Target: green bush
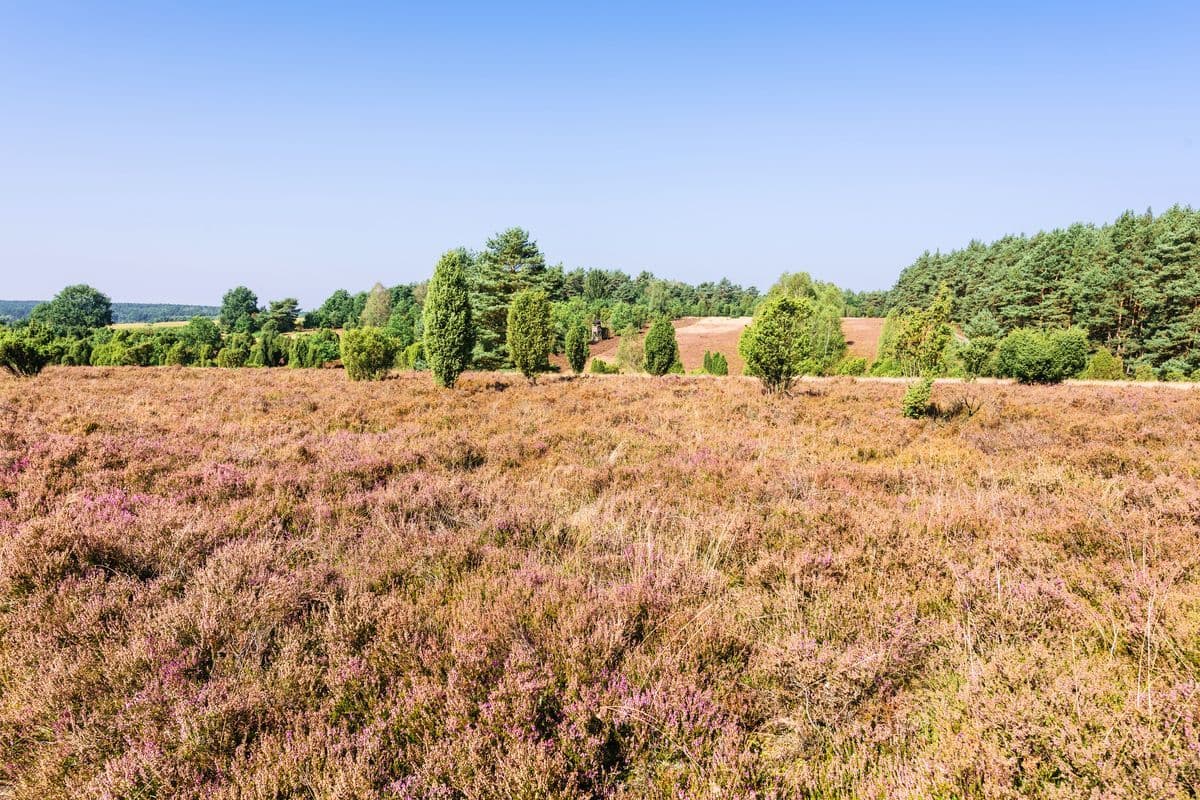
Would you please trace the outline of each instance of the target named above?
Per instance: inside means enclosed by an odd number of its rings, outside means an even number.
[[[406,369],[420,371],[428,368],[425,357],[423,343],[420,341],[416,341],[405,348],[401,353],[397,359],[397,368]]]
[[[363,327],[345,331],[341,339],[341,357],[348,379],[356,381],[382,379],[393,365],[395,358],[395,346],[393,341],[382,329],[373,327]]]
[[[240,368],[246,366],[250,359],[254,340],[251,334],[242,332],[233,334],[227,339],[224,347],[218,352],[216,360],[217,366],[223,368]]]
[[[902,415],[908,418],[918,419],[930,414],[932,408],[931,403],[931,398],[933,382],[933,378],[925,377],[910,385],[903,396],[902,405]]]
[[[515,367],[531,382],[536,382],[537,373],[547,370],[549,366],[548,357],[554,341],[554,334],[551,324],[551,309],[547,294],[541,290],[523,290],[513,297],[508,309],[506,335],[509,357]]]
[[[590,367],[590,372],[597,374],[618,374],[620,370],[616,365],[611,365],[601,359],[597,358],[592,360]]]
[[[1119,380],[1125,377],[1122,360],[1113,354],[1107,348],[1101,347],[1092,355],[1080,377],[1092,380]]]
[[[997,346],[995,360],[996,371],[999,376],[1015,378],[1024,383],[1054,383],[1077,374],[1086,366],[1087,342],[1085,331],[1074,328],[1047,332],[1030,329],[1020,329],[1010,332]]]
[[[589,332],[586,326],[581,320],[570,326],[567,332],[565,340],[565,355],[572,370],[577,374],[583,373],[590,352],[589,339]]]
[[[867,360],[863,357],[846,357],[834,365],[833,374],[837,375],[854,376],[861,376],[865,374],[867,370]]]
[[[615,355],[615,368],[624,372],[643,372],[645,364],[645,355],[643,343],[635,329],[627,328],[621,334]]]
[[[765,300],[753,322],[743,331],[739,343],[739,351],[746,363],[746,374],[761,378],[766,392],[786,391],[792,379],[801,373],[807,363],[813,363],[812,343],[805,334],[812,308],[809,301],[784,295]]]
[[[470,364],[475,341],[475,329],[469,292],[468,273],[469,256],[462,250],[452,250],[442,256],[429,283],[424,304],[424,324],[423,341],[425,358],[437,384],[444,387],[452,387],[459,376]]]
[[[995,370],[994,360],[997,347],[997,341],[993,336],[980,335],[972,338],[966,343],[958,346],[958,355],[962,362],[966,374],[970,376],[984,376],[992,374]]]
[[[652,324],[644,339],[645,370],[652,375],[661,376],[671,371],[679,356],[678,345],[674,328],[670,320],[665,317],[659,317]]]
[[[39,347],[31,342],[12,334],[0,335],[0,367],[11,374],[18,377],[30,377],[39,374],[49,361],[47,354]]]
[[[713,352],[705,351],[703,365],[703,372],[711,375],[724,376],[728,376],[728,362],[726,356],[719,352]]]
[[[1157,381],[1158,379],[1153,367],[1148,364],[1138,364],[1135,368],[1133,374],[1133,380],[1138,381]]]
[[[93,346],[90,356],[90,363],[94,366],[122,366],[131,365],[124,340],[112,340]]]

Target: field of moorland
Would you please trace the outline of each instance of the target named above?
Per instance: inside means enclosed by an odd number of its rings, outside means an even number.
[[[751,317],[711,317],[686,317],[673,320],[681,362],[686,370],[698,370],[703,366],[705,351],[720,352],[727,357],[730,375],[742,375],[745,363],[738,349],[741,334],[752,319]],[[879,339],[885,322],[885,318],[843,317],[841,327],[847,343],[847,355],[874,361],[878,352]],[[591,356],[609,361],[614,360],[620,339],[617,335],[591,345]],[[551,360],[561,368],[566,369],[566,357],[556,356]]]
[[[1200,403],[1193,391],[1099,386],[938,385],[933,397],[947,412],[937,419],[907,420],[898,413],[904,385],[844,379],[801,383],[789,397],[765,397],[751,379],[546,378],[534,387],[511,375],[469,374],[450,392],[415,372],[377,383],[349,383],[339,371],[52,368],[33,380],[0,380],[0,797],[27,800],[98,798],[1186,798],[1200,791]]]

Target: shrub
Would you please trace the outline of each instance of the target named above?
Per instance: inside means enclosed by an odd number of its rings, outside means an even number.
[[[30,377],[39,374],[49,361],[47,354],[40,348],[31,342],[14,335],[5,335],[0,338],[0,367],[11,374],[18,377]]]
[[[475,331],[472,314],[467,273],[469,257],[462,249],[447,252],[440,259],[429,283],[424,305],[424,325],[423,344],[425,358],[437,384],[444,387],[452,387],[459,376],[469,365],[475,341]]]
[[[254,342],[253,337],[247,333],[235,333],[228,338],[225,345],[217,354],[216,362],[218,367],[227,368],[237,368],[244,367],[250,359],[252,346]],[[96,359],[93,355],[93,364]]]
[[[1084,369],[1087,363],[1089,346],[1086,332],[1079,328],[1052,330],[1047,337],[1055,370],[1054,378],[1058,380],[1074,377]]]
[[[804,333],[808,318],[812,313],[809,301],[781,294],[762,303],[756,318],[743,332],[739,342],[739,350],[746,363],[746,374],[761,378],[767,392],[786,391],[794,377],[800,374],[806,360],[812,360],[811,345]]]
[[[931,396],[933,382],[932,378],[924,377],[909,386],[903,397],[902,404],[902,415],[908,418],[918,419],[927,415],[931,412]]]
[[[122,366],[131,365],[124,340],[112,340],[96,345],[92,350],[90,356],[90,363],[94,366]]]
[[[1136,381],[1155,381],[1158,379],[1153,367],[1148,364],[1139,364],[1135,367],[1132,378]]]
[[[382,330],[372,326],[347,330],[341,337],[341,357],[348,378],[353,381],[382,379],[393,365],[395,358],[395,350],[394,341]]]
[[[420,340],[411,344],[403,350],[397,359],[397,367],[402,369],[421,370],[427,369],[427,365],[425,357],[423,344]]]
[[[585,324],[580,320],[569,327],[565,340],[565,355],[572,370],[577,374],[583,373],[590,351],[589,340],[589,333]]]
[[[984,335],[980,335],[972,338],[966,343],[959,346],[958,353],[966,373],[970,376],[983,376],[992,374],[995,370],[994,361],[997,344],[995,337]]]
[[[644,344],[645,362],[645,370],[652,375],[660,376],[669,372],[679,357],[678,345],[674,328],[670,320],[665,317],[658,317],[647,332]]]
[[[705,351],[703,366],[703,372],[712,375],[724,376],[728,375],[728,362],[726,356],[719,352],[713,352]]]
[[[1020,329],[1010,332],[997,346],[995,363],[997,374],[1003,377],[1012,377],[1024,383],[1054,383],[1079,373],[1086,365],[1087,342],[1086,335],[1082,330],[1076,328],[1046,332],[1029,329]]]
[[[592,360],[590,367],[590,371],[595,374],[618,374],[620,371],[616,365],[611,365],[601,359],[597,358]]]
[[[835,365],[833,371],[834,375],[861,376],[865,374],[867,369],[867,360],[863,357],[846,357]]]
[[[536,382],[536,375],[549,367],[548,359],[553,343],[554,335],[551,323],[551,310],[548,297],[543,290],[524,290],[514,296],[509,306],[507,318],[506,334],[509,356],[514,366],[531,382]]]
[[[1113,354],[1107,348],[1101,347],[1091,356],[1086,367],[1081,375],[1082,378],[1093,380],[1119,380],[1125,377],[1122,360]]]
[[[644,371],[645,356],[643,344],[637,332],[632,328],[627,328],[621,334],[615,356],[615,366],[619,371],[628,372],[640,372]]]

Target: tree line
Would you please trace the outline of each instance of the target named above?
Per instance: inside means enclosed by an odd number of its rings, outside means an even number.
[[[987,345],[996,345],[1017,330],[1029,333],[1081,330],[1091,350],[1121,363],[1123,373],[1140,377],[1175,378],[1200,375],[1200,212],[1176,205],[1161,214],[1127,212],[1108,225],[1077,224],[1029,236],[1008,236],[986,245],[978,240],[950,253],[924,253],[900,274],[896,284],[884,297],[864,292],[851,298],[865,308],[873,305],[897,318],[934,305],[942,291],[948,303],[947,316],[958,325],[963,336],[981,345],[967,355],[966,370],[996,371]]]

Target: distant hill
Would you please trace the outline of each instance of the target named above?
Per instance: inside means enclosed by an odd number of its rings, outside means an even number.
[[[208,317],[216,317],[220,311],[219,307],[213,306],[155,303],[132,303],[114,302],[112,306],[115,323],[144,323],[187,320],[195,316]],[[0,300],[0,319],[20,320],[26,318],[35,306],[44,301],[20,301]]]

